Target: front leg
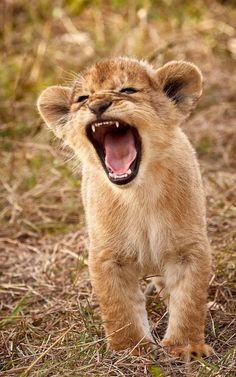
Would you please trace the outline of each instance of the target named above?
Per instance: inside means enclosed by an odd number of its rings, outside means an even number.
[[[140,348],[147,348],[153,341],[150,331],[145,306],[145,298],[139,286],[139,276],[138,271],[135,265],[121,260],[110,250],[104,250],[102,251],[92,251],[90,254],[89,263],[91,279],[99,300],[102,316],[104,323],[106,335],[111,349],[118,351],[123,350],[130,347],[135,348],[134,354],[139,352]]]
[[[176,253],[175,257],[170,258],[165,270],[165,282],[166,288],[169,294],[169,321],[167,330],[162,344],[169,349],[171,353],[187,361],[193,356],[201,357],[210,355],[212,351],[211,347],[205,344],[204,335],[204,328],[206,313],[206,305],[210,271],[210,262],[211,260],[208,245],[201,246],[192,244],[189,250],[183,248]]]

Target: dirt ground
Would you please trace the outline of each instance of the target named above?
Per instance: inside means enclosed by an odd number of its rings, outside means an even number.
[[[198,0],[193,2],[181,0],[137,1],[40,0],[33,2],[21,0],[2,0],[0,6],[0,156],[1,160],[0,191],[0,376],[64,377],[109,376],[173,376],[236,377],[236,110],[236,9],[234,1]],[[106,351],[103,329],[99,312],[89,279],[87,265],[87,239],[80,193],[80,174],[70,152],[62,148],[42,123],[36,109],[36,99],[42,89],[49,85],[72,82],[75,73],[100,58],[115,55],[127,55],[146,59],[157,67],[170,60],[184,59],[194,62],[202,70],[204,78],[204,92],[196,110],[183,127],[197,151],[203,176],[207,200],[208,229],[212,247],[214,264],[209,292],[209,310],[206,328],[206,340],[215,348],[215,356],[185,364],[172,360],[161,349],[141,357],[133,357],[127,352],[116,354]],[[157,342],[163,336],[167,320],[166,307],[155,295],[147,308]]]

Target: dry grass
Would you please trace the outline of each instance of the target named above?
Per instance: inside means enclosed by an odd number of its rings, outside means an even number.
[[[236,53],[236,36],[234,27],[236,14],[233,1],[200,0],[193,2],[172,0],[154,1],[86,1],[80,0],[26,2],[22,0],[8,0],[1,2],[0,28],[2,61],[0,71],[1,123],[0,127],[1,155],[0,217],[1,221],[0,250],[0,295],[1,301],[0,324],[0,376],[120,376],[236,376],[236,157],[235,99],[236,75],[235,63]],[[101,57],[120,54],[144,57],[158,66],[171,59],[185,59],[193,61],[202,69],[205,80],[205,91],[197,109],[186,126],[186,131],[197,150],[205,183],[208,208],[208,227],[214,255],[214,269],[209,292],[210,307],[206,329],[207,339],[215,348],[216,353],[213,357],[183,365],[171,359],[159,350],[144,357],[132,357],[127,353],[113,354],[105,350],[103,331],[96,300],[92,292],[87,269],[86,233],[79,190],[80,180],[78,173],[71,174],[71,164],[63,161],[71,157],[59,148],[39,119],[35,107],[36,98],[41,89],[52,83],[61,83],[71,79],[81,68]],[[164,305],[155,298],[147,307],[157,341],[163,336],[167,320]]]

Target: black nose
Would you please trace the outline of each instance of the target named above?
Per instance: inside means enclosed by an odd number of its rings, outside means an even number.
[[[113,101],[107,100],[96,100],[89,104],[88,106],[91,112],[97,115],[101,115],[104,112],[111,106],[112,102]]]

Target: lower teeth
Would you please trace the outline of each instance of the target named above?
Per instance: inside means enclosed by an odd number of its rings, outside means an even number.
[[[128,173],[122,174],[117,174],[109,172],[109,176],[116,179],[117,178],[125,178],[129,176],[132,172],[130,168],[127,172]]]

